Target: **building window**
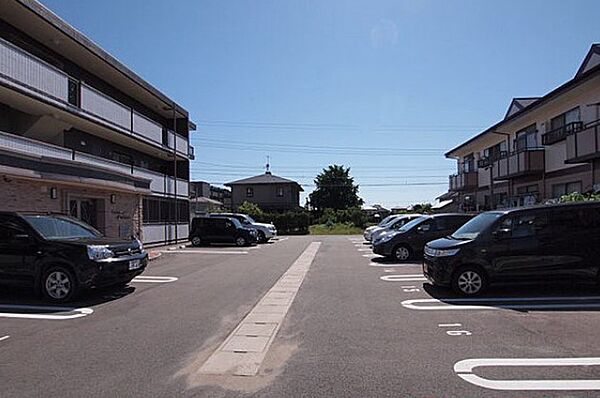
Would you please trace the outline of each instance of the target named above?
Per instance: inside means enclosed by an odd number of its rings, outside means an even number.
[[[247,187],[246,190],[246,197],[253,197],[254,195],[254,191],[253,187]]]
[[[552,198],[560,198],[561,196],[577,192],[578,193],[582,193],[582,184],[580,180],[576,182],[571,182],[563,184],[556,184],[552,185]]]
[[[576,107],[558,116],[551,119],[551,124],[550,129],[555,130],[563,127],[571,123],[580,121],[580,108]]]
[[[536,124],[532,124],[526,128],[517,132],[516,139],[514,142],[514,149],[516,152],[525,150],[529,148],[534,148],[538,147],[537,138],[537,133]]]
[[[284,195],[284,188],[282,187],[277,187],[276,192],[276,196],[279,197],[283,197]]]
[[[463,171],[464,173],[468,173],[474,171],[475,171],[475,159],[474,154],[470,154],[466,156],[465,156],[463,160]]]
[[[173,199],[165,198],[143,198],[143,224],[170,223],[175,223],[175,206],[177,206],[178,223],[184,223],[189,221],[189,202],[185,200],[177,200],[176,205]]]

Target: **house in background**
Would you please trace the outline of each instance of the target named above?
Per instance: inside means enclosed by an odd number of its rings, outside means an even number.
[[[300,208],[300,193],[304,190],[297,182],[274,175],[268,171],[263,174],[223,184],[231,188],[232,202],[232,209],[235,210],[246,201],[258,205],[262,210],[269,211],[281,211],[296,210]]]
[[[35,0],[4,0],[0,5],[0,211],[39,211],[69,214],[92,225],[109,237],[127,238],[134,233],[146,243],[164,243],[187,239],[189,218],[189,162],[193,157],[193,151],[189,144],[190,131],[196,128],[189,119],[188,112],[110,55],[96,44]],[[164,57],[163,52],[157,50],[156,57]]]
[[[446,153],[446,157],[457,160],[457,173],[449,178],[449,192],[454,194],[453,199],[461,211],[476,211],[536,204],[557,200],[563,195],[575,192],[582,193],[600,191],[600,45],[594,43],[572,79],[541,97],[516,98],[512,100],[503,119],[489,128]]]
[[[197,215],[226,210],[231,208],[231,191],[227,189],[215,186],[203,181],[190,182],[190,212],[192,216]]]

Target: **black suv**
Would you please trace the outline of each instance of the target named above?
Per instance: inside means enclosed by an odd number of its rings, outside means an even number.
[[[399,261],[404,261],[422,255],[425,244],[430,241],[449,235],[472,218],[472,216],[463,214],[438,214],[434,215],[425,215],[417,218],[405,224],[396,231],[379,236],[373,243],[373,253],[391,257]]]
[[[238,246],[245,246],[257,243],[257,229],[243,226],[237,218],[227,217],[197,217],[192,220],[192,225],[189,238],[193,246],[200,246],[204,244],[221,243],[232,243]]]
[[[595,202],[540,206],[482,213],[446,238],[429,242],[425,249],[424,274],[435,285],[452,286],[457,293],[469,296],[482,293],[489,284],[545,283],[550,282],[578,282],[599,283],[600,276],[600,202]]]
[[[127,284],[136,276],[142,273],[147,265],[148,257],[138,239],[126,240],[105,238],[94,228],[76,219],[63,215],[31,213],[20,213],[0,212],[0,283],[25,286],[32,286],[43,294],[49,301],[64,302],[71,300],[82,288]]]

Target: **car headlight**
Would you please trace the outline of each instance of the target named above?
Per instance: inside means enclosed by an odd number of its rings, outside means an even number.
[[[391,240],[393,236],[392,235],[384,234],[386,235],[379,236],[377,239],[377,243],[385,243]]]
[[[88,245],[87,248],[87,253],[90,260],[96,261],[110,258],[114,256],[114,252],[110,250],[107,246],[103,245]]]
[[[459,248],[453,249],[434,249],[427,246],[426,246],[424,251],[426,255],[427,255],[431,257],[444,257],[453,256],[457,254],[460,250]]]
[[[139,247],[140,252],[143,251],[143,244],[137,237],[135,240],[137,243]]]

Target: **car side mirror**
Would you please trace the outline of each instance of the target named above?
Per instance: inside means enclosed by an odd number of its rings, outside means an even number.
[[[497,239],[505,239],[509,237],[510,237],[511,231],[511,229],[507,228],[501,228],[494,231],[493,231],[492,235]]]

